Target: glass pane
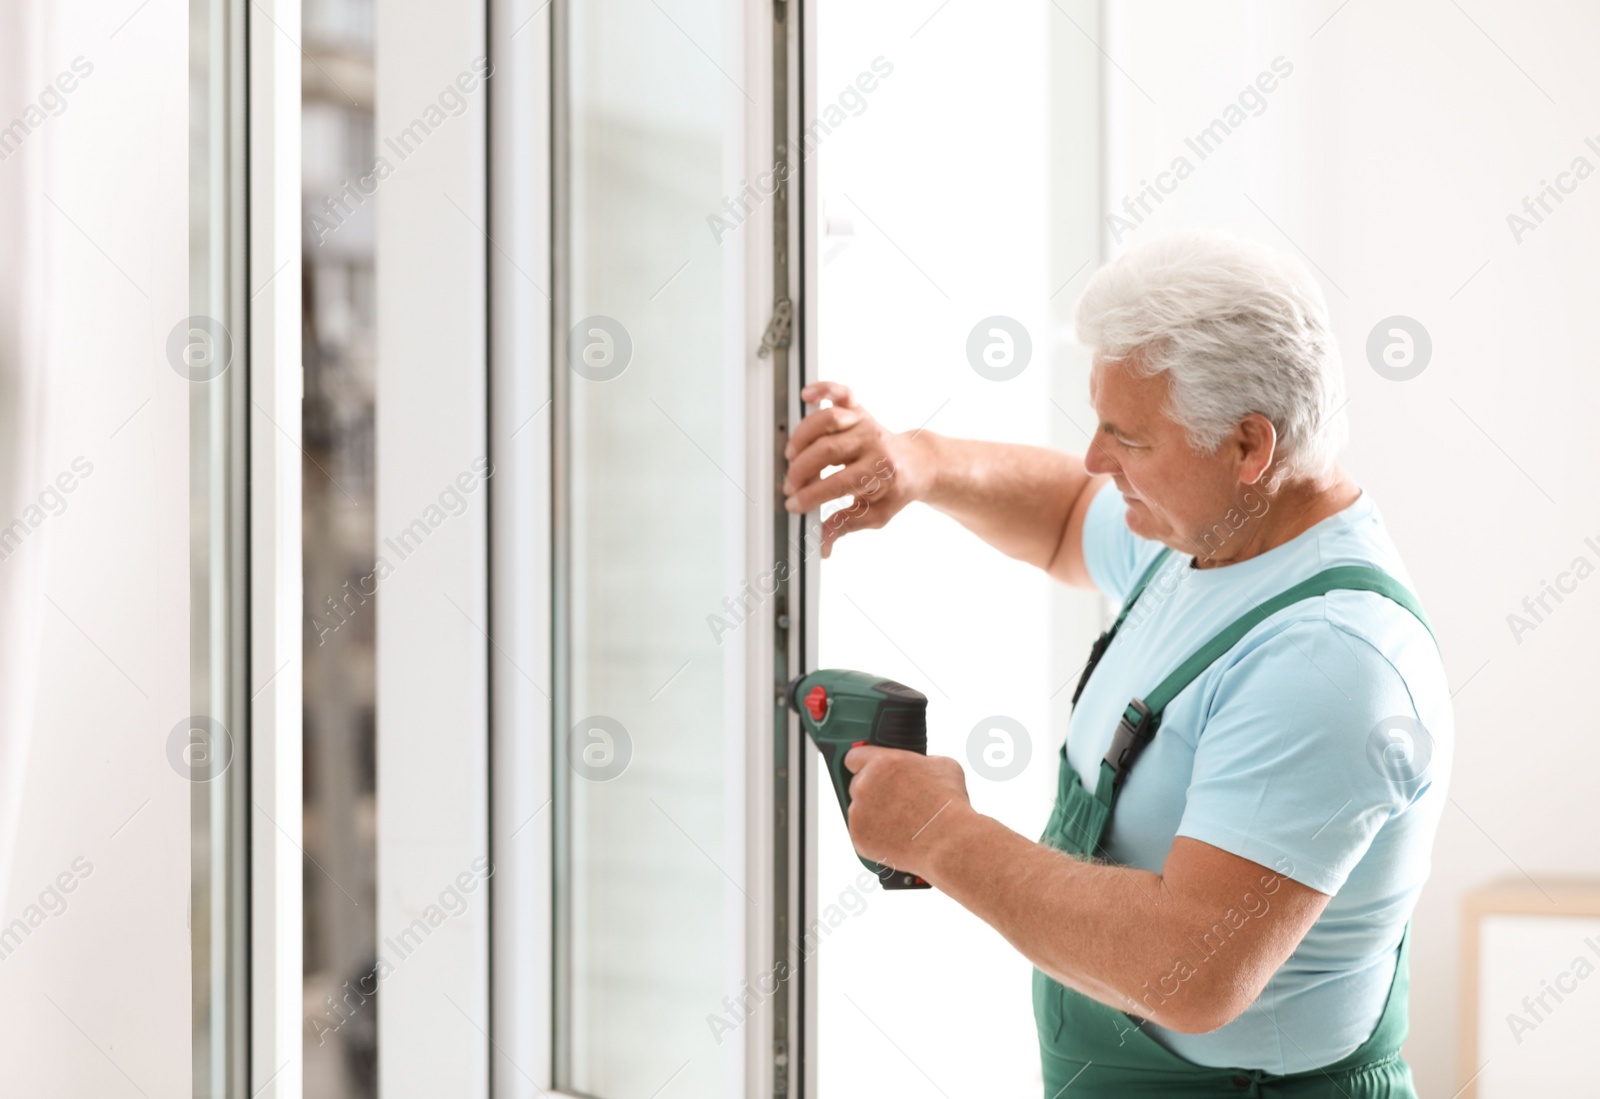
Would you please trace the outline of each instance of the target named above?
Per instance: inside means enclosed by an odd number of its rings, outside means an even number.
[[[374,504],[374,255],[376,194],[361,193],[375,158],[373,102],[374,10],[371,0],[312,0],[304,6],[302,82],[304,339],[303,469],[304,693],[304,966],[306,1010],[304,1088],[307,1099],[355,1099],[376,1096],[377,1037],[374,658],[376,600]]]
[[[739,707],[737,644],[708,624],[734,590],[743,539],[742,443],[725,334],[738,320],[739,285],[725,273],[740,254],[722,249],[707,223],[726,195],[724,129],[746,100],[719,68],[734,72],[719,6],[633,0],[574,0],[567,9],[566,268],[557,352],[567,502],[560,543],[568,668],[555,719],[569,733],[557,754],[558,900],[557,1084],[572,1091],[613,1099],[651,1096],[672,1080],[673,1095],[725,1095],[724,1056],[739,1043],[718,1044],[706,1019],[740,991],[734,968],[745,908],[741,829],[730,828],[729,715]]]

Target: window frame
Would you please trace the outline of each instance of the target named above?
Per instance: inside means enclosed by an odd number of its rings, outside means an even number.
[[[490,0],[491,58],[495,66],[490,147],[490,225],[500,255],[491,256],[490,446],[496,462],[491,529],[490,613],[497,650],[491,668],[492,849],[495,868],[491,967],[494,1094],[579,1099],[554,1090],[557,981],[554,909],[560,877],[553,701],[565,674],[562,543],[565,515],[561,419],[566,385],[557,349],[565,318],[561,283],[567,263],[562,186],[568,171],[564,42],[568,0],[556,0],[530,17],[515,0]],[[745,882],[756,903],[745,922],[744,969],[752,979],[785,961],[799,973],[741,1029],[743,1095],[774,1094],[782,1071],[788,1093],[816,1096],[811,1061],[815,978],[784,943],[793,928],[815,917],[814,824],[809,809],[817,765],[778,689],[803,668],[815,666],[816,560],[809,560],[775,598],[764,601],[741,630],[743,711],[748,728],[782,734],[747,737],[742,771],[727,778],[745,829]],[[788,189],[786,221],[774,220],[784,204],[771,198],[751,213],[743,232],[744,299],[739,343],[744,347],[744,480],[755,499],[747,514],[743,561],[746,576],[770,571],[781,531],[798,544],[804,521],[785,512],[775,477],[785,438],[770,428],[775,414],[787,425],[799,417],[801,375],[810,376],[815,319],[807,307],[816,274],[806,269],[816,228],[814,163],[808,161]],[[752,179],[773,165],[778,132],[798,133],[814,26],[812,0],[767,6],[725,1],[743,20],[742,83],[756,98],[742,118],[743,174]],[[758,350],[778,296],[796,304],[790,345],[764,358]],[[792,1022],[784,1068],[774,1055],[776,1007]],[[524,272],[548,275],[552,303],[530,297]],[[786,625],[787,655],[778,651],[780,606],[795,608]],[[775,75],[784,79],[784,99],[773,96]],[[780,850],[784,855],[783,882],[776,881]],[[782,11],[783,22],[758,16]]]
[[[248,262],[247,338],[235,342],[248,349],[247,368],[234,376],[247,417],[248,468],[240,468],[234,491],[248,512],[248,627],[238,643],[248,648],[249,692],[237,701],[248,713],[247,749],[235,746],[249,766],[237,814],[247,818],[248,863],[238,867],[248,952],[238,961],[237,998],[249,1005],[236,1040],[241,1063],[226,1092],[264,1099],[302,1094],[303,966],[302,692],[301,391],[301,102],[300,3],[292,0],[226,0],[247,34],[248,80],[239,109],[249,164],[239,186],[248,189]],[[196,1080],[196,1095],[214,1095]]]

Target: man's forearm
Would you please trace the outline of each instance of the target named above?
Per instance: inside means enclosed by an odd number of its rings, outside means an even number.
[[[949,438],[923,431],[915,435],[915,444],[926,449],[935,475],[923,502],[951,516],[1005,554],[1047,570],[1059,550],[1073,506],[1090,478],[1081,457],[1041,447]]]
[[[918,874],[991,925],[1037,967],[1065,985],[1111,1006],[1187,1034],[1214,1030],[1243,1013],[1292,954],[1332,897],[1285,875],[1251,859],[1191,836],[1176,835],[1159,871],[1079,859],[1023,836],[972,808],[959,761],[863,743],[853,746],[843,761],[852,774],[849,825],[852,841],[863,857]]]
[[[1179,1031],[1191,1030],[1210,1013],[1209,990],[1199,985],[1184,990],[1188,996],[1167,996],[1158,989],[1159,981],[1170,972],[1182,921],[1160,875],[1141,869],[1086,862],[1025,838],[992,818],[967,809],[928,831],[933,845],[922,873],[934,885],[995,928],[1032,963],[1063,984],[1100,1001]]]

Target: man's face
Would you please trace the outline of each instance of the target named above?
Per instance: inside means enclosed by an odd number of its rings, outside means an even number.
[[[1247,442],[1236,429],[1213,454],[1202,454],[1189,443],[1185,430],[1168,415],[1169,378],[1165,373],[1142,377],[1124,362],[1096,359],[1090,375],[1090,397],[1100,424],[1084,458],[1090,474],[1109,474],[1127,502],[1126,522],[1131,531],[1142,538],[1160,541],[1182,551],[1199,553],[1197,547],[1232,510],[1240,508],[1241,494],[1257,476]]]

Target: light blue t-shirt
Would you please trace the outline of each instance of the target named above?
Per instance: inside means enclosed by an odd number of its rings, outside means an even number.
[[[1406,609],[1377,593],[1339,590],[1294,604],[1262,622],[1170,702],[1155,738],[1138,757],[1119,795],[1105,847],[1110,860],[1159,872],[1179,834],[1206,842],[1332,896],[1323,914],[1249,1009],[1219,1030],[1190,1036],[1145,1022],[1145,1031],[1180,1056],[1199,1064],[1290,1073],[1321,1067],[1347,1055],[1369,1037],[1380,1016],[1395,970],[1397,946],[1429,870],[1431,847],[1447,791],[1454,737],[1449,691],[1440,656],[1426,628]],[[1071,719],[1067,758],[1091,791],[1120,716],[1132,697],[1143,697],[1207,640],[1253,606],[1332,565],[1376,565],[1416,593],[1368,492],[1286,543],[1240,562],[1196,570],[1191,555],[1174,551],[1146,588],[1090,679]],[[1109,482],[1091,503],[1082,537],[1088,570],[1097,588],[1121,602],[1163,545],[1134,536],[1125,523],[1126,502]],[[1185,960],[1197,970],[1228,951],[1229,923],[1181,952],[1170,972],[1152,976],[1148,995],[1181,994]],[[1219,524],[1209,541],[1214,553],[1260,518],[1240,511]],[[1237,927],[1270,908],[1271,894],[1243,897],[1232,920]]]

